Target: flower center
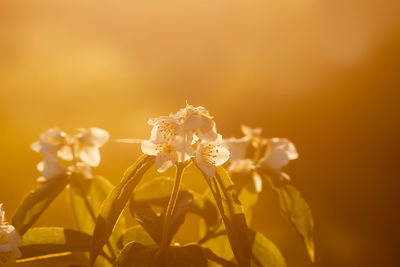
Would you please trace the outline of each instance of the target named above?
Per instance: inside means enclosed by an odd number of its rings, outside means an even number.
[[[219,152],[218,148],[216,146],[209,144],[205,146],[202,152],[202,156],[205,161],[206,162],[211,165],[215,165],[216,163],[216,159]]]
[[[179,130],[179,126],[175,123],[171,121],[161,121],[158,126],[159,127],[159,131],[163,139],[171,141],[178,135]]]

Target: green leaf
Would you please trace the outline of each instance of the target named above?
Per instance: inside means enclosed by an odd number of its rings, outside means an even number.
[[[144,230],[142,226],[138,225],[136,225],[126,230],[126,231],[122,237],[122,238],[121,242],[123,247],[124,247],[130,242],[134,241],[143,244],[147,246],[152,246],[156,244],[149,234]]]
[[[127,244],[120,254],[117,260],[117,267],[157,267],[161,266],[170,267],[207,267],[207,260],[201,247],[197,245],[189,245],[181,247],[175,247],[171,246],[163,247],[147,247],[139,243],[133,242]]]
[[[40,227],[38,228],[31,228],[25,233],[22,239],[22,243],[19,247],[22,253],[22,258],[26,258],[58,253],[71,251],[72,252],[80,252],[89,251],[92,239],[91,236],[85,233],[74,230],[57,227]]]
[[[311,210],[306,202],[295,187],[289,185],[285,185],[278,188],[278,193],[280,202],[281,212],[289,221],[298,233],[303,239],[309,256],[311,261],[313,262],[315,253],[314,250],[314,243],[312,235],[313,231],[314,223],[312,214]]]
[[[174,184],[174,179],[167,177],[161,176],[163,177],[158,177],[147,183],[135,190],[134,197],[135,202],[145,202],[151,204],[157,205],[164,206],[168,203]],[[206,199],[194,192],[187,189],[187,188],[183,183],[181,186],[181,193],[184,192],[190,193],[193,197],[188,208],[188,212],[191,212],[201,217],[206,221],[207,225],[212,226],[218,224],[218,211],[214,203],[210,199]]]
[[[254,231],[250,229],[248,235],[251,245],[252,249],[251,266],[258,267],[285,267],[286,265],[284,259],[276,245],[274,244],[260,233]],[[203,244],[208,248],[217,256],[224,259],[231,259],[233,255],[231,251],[226,248],[229,247],[229,242],[228,238],[225,233],[214,238],[208,240]]]
[[[146,155],[143,155],[126,171],[120,183],[116,185],[106,198],[102,204],[97,219],[93,236],[93,242],[90,254],[90,264],[92,265],[113,231],[115,225],[131,195],[134,189],[137,185],[146,171],[148,170],[153,163],[155,157],[150,157]]]
[[[77,179],[72,182],[69,191],[69,198],[73,213],[78,229],[86,233],[91,234],[93,233],[96,219],[102,203],[113,188],[113,185],[106,179],[96,175],[93,179]],[[124,232],[125,226],[124,218],[121,216],[116,224],[112,234],[110,237],[110,243],[115,251],[117,248],[117,242]]]
[[[258,200],[258,193],[255,188],[254,181],[251,173],[246,174],[232,173],[232,179],[234,182],[236,190],[239,191],[239,200],[243,207],[247,223],[250,224],[253,216],[254,207]]]
[[[248,236],[248,231],[249,231],[243,211],[243,208],[238,199],[234,190],[234,185],[227,171],[222,166],[218,166],[216,169],[216,178],[210,179],[204,175],[204,177],[208,183],[213,195],[224,223],[228,238],[234,255],[236,260],[240,266],[250,266],[251,260],[251,245]]]
[[[64,175],[57,176],[49,180],[44,183],[40,183],[38,187],[27,194],[18,208],[12,219],[12,223],[21,236],[38,220],[41,215],[56,197],[61,193],[68,183],[68,176],[64,174]]]
[[[250,237],[252,244],[252,266],[257,267],[285,267],[286,265],[284,259],[279,250],[274,243],[273,243],[260,233],[250,230]]]
[[[161,214],[156,214],[152,209],[150,205],[145,202],[131,201],[130,210],[132,215],[142,226],[146,230],[156,243],[160,244],[162,235],[162,230],[164,222],[165,215],[165,211]],[[167,240],[169,244],[173,237],[179,229],[184,223],[186,214],[193,199],[193,195],[187,191],[180,191],[177,199],[174,211],[170,219],[170,228],[168,232],[168,238]],[[156,187],[152,189],[156,192]]]

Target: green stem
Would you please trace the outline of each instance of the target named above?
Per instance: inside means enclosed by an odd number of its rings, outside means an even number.
[[[76,178],[74,182],[78,185],[79,190],[80,190],[84,200],[86,206],[90,214],[95,224],[97,219],[95,213],[92,208],[89,201],[84,187],[80,180],[78,179],[78,175],[77,170],[78,170],[76,157],[75,152],[73,145],[71,145],[71,152],[73,160],[73,164],[75,168],[75,172],[73,174]],[[114,259],[116,258],[116,255],[111,245],[108,240],[107,240],[106,244],[109,250],[111,258]],[[106,257],[107,260],[112,264],[114,264],[113,261]]]
[[[177,167],[176,177],[172,193],[168,203],[163,225],[161,241],[161,246],[168,246],[169,244],[168,235],[168,231],[170,226],[171,220],[179,193],[180,186],[182,178],[183,170],[185,169],[186,165],[183,164],[178,162]]]
[[[86,206],[90,214],[95,224],[97,219],[95,214],[90,204],[85,190],[81,182],[77,181],[78,186],[83,196],[84,201]],[[106,246],[107,246],[110,253],[111,258],[114,259],[116,258],[116,255],[109,241],[107,239]],[[113,264],[114,263],[107,258],[110,262],[111,263]]]

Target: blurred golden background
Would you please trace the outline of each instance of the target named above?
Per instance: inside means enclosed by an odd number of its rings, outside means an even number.
[[[240,124],[263,127],[266,136],[289,137],[296,145],[301,157],[291,163],[286,170],[311,207],[315,218],[316,264],[309,263],[301,241],[279,215],[278,204],[270,190],[264,191],[253,225],[279,246],[290,267],[309,266],[399,266],[398,248],[400,217],[398,213],[399,195],[400,79],[400,2],[396,0],[347,0],[325,1],[309,0],[225,1],[221,0],[187,1],[105,1],[47,0],[25,1],[1,0],[0,6],[0,199],[10,217],[27,190],[32,189],[39,174],[34,167],[41,158],[28,147],[46,129],[56,126],[72,134],[76,128],[95,126],[107,129],[113,138],[148,138],[150,129],[146,124],[148,118],[173,112],[184,106],[186,100],[193,105],[204,105],[215,117],[219,131],[225,136],[240,136]],[[116,183],[125,169],[140,153],[140,146],[110,142],[102,150],[102,165],[95,171]],[[65,208],[65,196],[60,196],[37,225],[70,225],[70,215]]]

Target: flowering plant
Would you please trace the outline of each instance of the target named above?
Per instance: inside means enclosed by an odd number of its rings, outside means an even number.
[[[313,220],[309,206],[291,184],[289,176],[281,169],[298,156],[295,146],[289,140],[282,138],[263,138],[261,129],[242,126],[244,137],[224,139],[217,131],[216,124],[206,108],[187,105],[176,113],[151,119],[147,122],[152,128],[149,140],[140,140],[143,155],[127,170],[118,184],[114,186],[106,179],[93,173],[92,168],[100,164],[100,148],[109,140],[109,133],[99,128],[80,129],[78,134],[71,136],[56,128],[50,129],[42,134],[39,141],[32,144],[31,149],[44,155],[37,167],[41,173],[37,188],[28,193],[12,218],[11,224],[5,224],[3,212],[0,205],[0,264],[12,264],[29,261],[43,261],[50,257],[78,253],[85,253],[80,266],[264,266],[284,267],[286,263],[278,248],[261,233],[249,227],[253,214],[254,207],[265,184],[271,187],[278,197],[282,213],[303,239],[310,259],[314,261],[314,246],[312,237]],[[59,227],[32,227],[50,204],[63,190],[67,190],[73,216],[76,223],[76,229],[67,229]],[[180,244],[175,241],[175,235],[184,223],[187,213],[192,213],[200,217],[199,240],[188,244]],[[207,187],[206,192],[198,192],[185,185],[184,180],[189,178],[203,181]],[[138,224],[127,228],[125,221],[125,206]],[[170,178],[164,174],[168,169],[172,174]],[[124,142],[139,142],[125,139]]]

